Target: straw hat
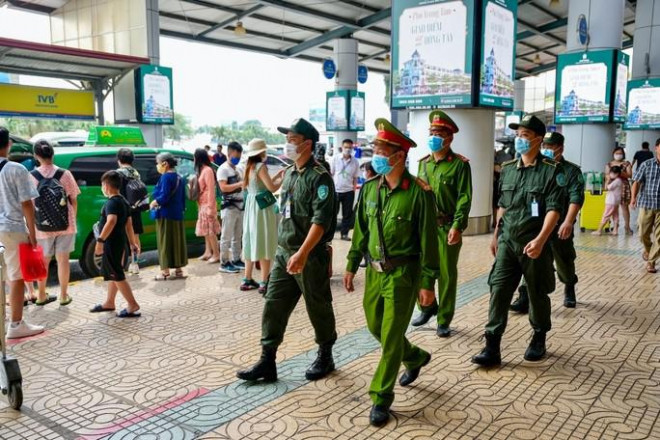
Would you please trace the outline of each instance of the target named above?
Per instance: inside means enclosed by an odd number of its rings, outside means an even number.
[[[254,139],[249,142],[246,152],[247,157],[253,157],[261,154],[267,150],[267,146],[264,140],[260,139]]]

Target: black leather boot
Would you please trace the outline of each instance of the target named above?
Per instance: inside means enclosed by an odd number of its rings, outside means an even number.
[[[528,294],[526,286],[521,285],[518,290],[519,294],[518,298],[510,305],[510,310],[519,313],[523,314],[527,314],[529,310],[529,301]]]
[[[576,306],[576,301],[575,286],[573,285],[566,285],[564,291],[564,306],[567,308],[575,308]]]
[[[305,374],[305,377],[309,380],[319,380],[335,370],[335,366],[332,354],[332,344],[325,344],[319,346],[317,357]]]
[[[411,323],[411,325],[416,327],[421,326],[429,322],[430,319],[438,313],[438,307],[437,303],[431,308],[421,312]]]
[[[493,366],[501,364],[501,356],[500,349],[501,337],[490,333],[485,333],[486,345],[484,349],[478,354],[472,357],[472,363],[487,367]]]
[[[545,356],[546,352],[545,342],[546,338],[546,332],[540,331],[535,330],[531,341],[524,355],[524,359],[528,361],[539,361]]]
[[[277,348],[262,346],[262,354],[258,362],[250,368],[246,370],[237,371],[237,377],[240,379],[250,381],[255,381],[261,379],[265,382],[272,382],[277,380],[276,356]]]
[[[371,410],[369,419],[371,425],[377,427],[381,427],[386,424],[389,418],[389,407],[382,405],[373,405]]]
[[[406,369],[399,379],[399,384],[402,386],[407,386],[413,383],[418,377],[422,367],[427,366],[431,359],[431,354],[429,353],[427,357],[423,363],[418,367],[411,370]]]

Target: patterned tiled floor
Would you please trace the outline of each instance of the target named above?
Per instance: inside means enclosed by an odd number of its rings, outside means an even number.
[[[21,413],[9,409],[0,396],[0,439],[240,439],[319,439],[411,439],[416,438],[481,439],[660,439],[660,276],[644,272],[637,237],[593,237],[585,234],[577,238],[579,275],[578,308],[571,310],[562,307],[560,290],[553,295],[553,328],[548,340],[549,358],[537,364],[521,359],[531,333],[526,317],[512,315],[503,343],[503,366],[490,370],[476,369],[469,358],[480,349],[488,299],[486,277],[492,261],[487,252],[488,236],[466,238],[460,262],[459,308],[454,321],[455,336],[440,341],[431,326],[411,331],[410,339],[433,353],[433,360],[410,389],[395,388],[394,419],[383,429],[370,428],[366,416],[371,405],[366,390],[379,356],[378,346],[366,330],[359,293],[348,294],[342,289],[339,269],[332,282],[339,337],[334,353],[338,370],[326,379],[312,383],[304,380],[304,371],[315,355],[313,333],[302,304],[295,310],[278,357],[280,381],[269,385],[249,385],[235,379],[235,371],[258,359],[262,296],[238,291],[239,275],[218,274],[217,267],[198,262],[191,264],[187,281],[153,282],[154,268],[146,270],[133,282],[144,316],[136,320],[120,320],[108,314],[88,314],[87,307],[102,300],[105,285],[97,280],[76,283],[71,290],[76,300],[68,307],[28,308],[29,320],[47,325],[47,334],[11,344],[10,351],[19,359],[24,378],[25,403]],[[335,241],[335,268],[342,269],[347,243]],[[358,291],[364,278],[358,275]]]

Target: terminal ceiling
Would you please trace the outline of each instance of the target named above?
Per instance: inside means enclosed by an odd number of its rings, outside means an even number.
[[[333,56],[333,39],[351,36],[359,41],[359,60],[373,72],[389,73],[391,17],[391,0],[159,0],[160,35],[237,49],[268,54],[284,58],[295,58],[317,62]],[[516,58],[516,74],[520,78],[554,69],[557,54],[566,51],[566,35],[576,29],[567,29],[568,18],[568,0],[519,0]],[[67,0],[4,0],[14,6],[48,13],[64,5]],[[632,48],[636,1],[626,1],[623,36],[623,48]]]

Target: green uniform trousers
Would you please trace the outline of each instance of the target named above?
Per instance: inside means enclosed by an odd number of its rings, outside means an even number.
[[[307,312],[315,332],[315,342],[320,345],[335,343],[337,337],[328,270],[330,262],[329,254],[326,250],[315,251],[311,253],[301,274],[297,275],[290,275],[286,270],[288,259],[292,254],[279,247],[270,276],[265,301],[262,319],[262,345],[276,348],[281,344],[290,316],[302,295],[304,299]]]
[[[546,245],[537,259],[532,259],[523,254],[523,250],[528,241],[521,242],[507,239],[501,236],[498,240],[497,255],[489,276],[489,284],[491,291],[489,313],[489,318],[485,332],[501,336],[506,329],[509,307],[514,293],[523,275],[527,283],[530,307],[529,314],[529,321],[535,330],[547,332],[551,329],[551,304],[548,294],[555,290],[555,280],[552,263],[553,258],[549,243]]]
[[[401,362],[408,369],[418,368],[427,359],[428,353],[408,341],[405,335],[418,296],[421,271],[418,262],[399,267],[388,273],[380,273],[368,267],[366,271],[366,284],[363,302],[368,328],[372,335],[380,342],[382,350],[381,358],[371,383],[369,393],[374,404],[390,407],[394,398],[393,390],[396,382]]]
[[[428,311],[438,306],[437,321],[437,325],[449,326],[453,318],[455,311],[458,275],[458,264],[459,256],[462,245],[462,239],[459,243],[450,246],[447,241],[449,232],[451,225],[438,227],[439,251],[439,260],[440,274],[438,280],[438,299],[428,306],[424,307],[420,306],[421,311]]]
[[[555,232],[550,242],[550,245],[556,270],[560,281],[566,285],[573,286],[578,283],[578,278],[576,274],[575,261],[577,256],[574,245],[574,236],[572,233],[567,239],[563,240],[558,237]],[[528,284],[524,279],[522,284],[526,286]]]

